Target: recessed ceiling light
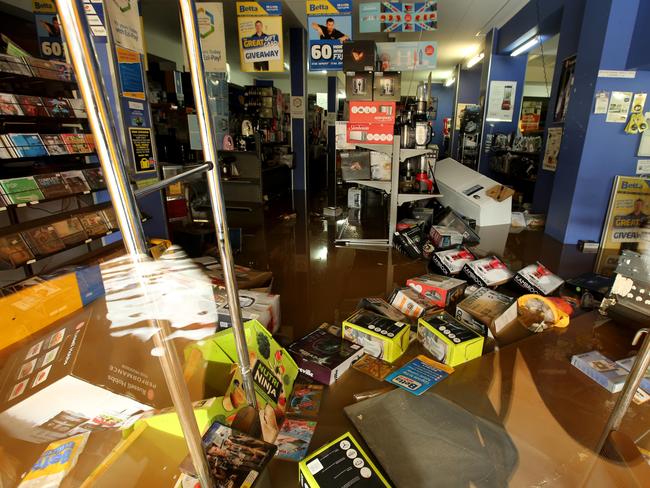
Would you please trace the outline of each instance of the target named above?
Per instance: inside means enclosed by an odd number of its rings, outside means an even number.
[[[533,38],[521,45],[513,51],[510,55],[511,56],[517,56],[528,50],[540,42],[540,37],[538,36],[533,37]]]

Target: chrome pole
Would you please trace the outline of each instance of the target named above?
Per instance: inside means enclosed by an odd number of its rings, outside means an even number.
[[[91,38],[81,0],[56,0],[61,25],[82,97],[86,106],[89,121],[95,140],[98,155],[110,197],[114,207],[127,252],[135,262],[147,256],[148,250],[144,232],[126,170],[125,157],[112,123],[113,119],[105,87],[102,82],[98,63],[94,55]],[[214,487],[202,446],[200,433],[195,418],[188,391],[184,383],[181,365],[173,342],[167,340],[170,325],[165,321],[152,321],[158,331],[153,337],[155,346],[161,353],[160,362],[171,397],[175,406],[191,458],[203,487]]]
[[[193,0],[180,0],[181,25],[187,51],[194,95],[200,136],[205,160],[215,162],[213,168],[207,172],[208,185],[217,237],[217,241],[223,270],[234,336],[246,399],[250,406],[257,408],[254,386],[244,328],[243,327],[232,253],[228,232],[223,194],[217,162],[217,151],[216,130],[210,117],[204,67],[201,53],[195,6]]]

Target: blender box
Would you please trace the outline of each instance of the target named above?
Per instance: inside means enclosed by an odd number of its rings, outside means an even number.
[[[342,177],[344,181],[355,180],[369,180],[371,177],[370,154],[368,151],[346,151],[340,153]]]
[[[484,342],[484,338],[455,319],[445,312],[418,319],[418,340],[434,359],[453,367],[481,356]]]
[[[374,180],[383,181],[391,181],[392,165],[392,160],[390,155],[376,151],[370,151],[371,178]]]
[[[404,322],[396,321],[367,310],[358,310],[343,322],[343,337],[363,347],[365,353],[384,360],[388,362],[392,362],[399,358],[406,350],[409,344],[410,326]]]
[[[348,432],[309,455],[298,464],[299,474],[299,485],[304,488],[338,488],[343,487],[356,488],[390,488],[391,486],[387,481],[351,434]]]
[[[347,130],[347,142],[357,144],[381,144],[392,145],[394,137],[394,126],[391,124],[354,123],[348,121]]]
[[[372,73],[375,69],[376,51],[376,46],[375,41],[369,40],[359,40],[355,41],[343,42],[343,71],[348,72],[369,72],[372,78]],[[372,94],[372,86],[371,91]]]
[[[366,72],[352,72],[350,73],[346,73],[346,98],[349,100],[372,100],[373,92],[373,77],[372,73]]]
[[[368,297],[360,300],[357,308],[369,310],[378,314],[389,318],[396,321],[407,322],[409,319],[402,312],[391,305],[383,299],[378,297]]]
[[[389,101],[349,101],[349,121],[355,123],[395,124],[396,108],[396,103]]]
[[[463,273],[472,281],[478,285],[485,287],[494,287],[506,283],[511,280],[514,275],[510,269],[496,256],[488,256],[488,257],[466,263],[463,268]]]
[[[538,263],[529,265],[518,271],[513,280],[518,285],[528,292],[545,296],[549,295],[555,292],[564,282],[560,277],[554,274],[542,264]]]
[[[444,249],[461,245],[463,242],[463,235],[457,231],[448,227],[433,225],[430,230],[429,235],[431,241],[437,249]]]
[[[42,331],[11,356],[5,365],[0,383],[0,426],[12,436],[30,442],[46,442],[66,437],[80,432],[122,427],[135,414],[155,408],[164,408],[172,405],[159,360],[150,354],[154,344],[149,340],[145,341],[135,334],[118,337],[111,337],[111,323],[105,319],[106,309],[103,300],[98,300],[84,309]]]
[[[446,307],[461,298],[467,285],[465,281],[451,277],[434,274],[427,274],[425,275],[407,280],[406,284],[435,305],[442,308]]]
[[[428,311],[437,307],[433,302],[426,298],[410,287],[396,289],[389,300],[390,304],[411,318],[418,318]]]
[[[432,263],[443,275],[455,275],[459,274],[465,265],[475,259],[474,255],[464,247],[461,247],[457,249],[451,249],[432,253],[431,258]]]
[[[399,101],[401,97],[401,73],[397,72],[374,72],[374,94],[373,99],[379,101]]]
[[[502,322],[506,319],[508,309],[515,303],[515,299],[491,289],[483,287],[456,305],[456,319],[469,327],[476,332],[483,336],[489,335],[489,329],[499,330],[503,328]]]
[[[335,336],[323,329],[317,329],[289,346],[288,350],[296,362],[301,373],[322,384],[331,385],[357,360],[364,354],[363,347],[339,336]]]

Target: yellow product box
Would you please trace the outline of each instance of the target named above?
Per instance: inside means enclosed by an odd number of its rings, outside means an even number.
[[[391,486],[351,434],[348,432],[314,452],[299,463],[299,486],[306,488],[334,488],[358,486],[366,488],[390,488]]]
[[[392,363],[408,349],[410,325],[408,324],[390,319],[367,310],[358,310],[343,322],[343,337],[363,347],[365,353]]]
[[[452,367],[471,360],[482,355],[484,338],[455,319],[445,312],[418,319],[418,340],[434,359]]]

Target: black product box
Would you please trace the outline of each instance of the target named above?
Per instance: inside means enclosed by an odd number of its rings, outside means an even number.
[[[473,282],[480,286],[489,287],[493,287],[504,284],[511,280],[515,274],[496,256],[488,256],[488,257],[466,263],[463,268],[463,273]]]
[[[608,295],[614,282],[613,278],[595,273],[586,273],[575,278],[569,279],[565,282],[564,288],[572,291],[579,295],[589,292],[593,296],[595,300],[600,301]]]
[[[362,71],[371,72],[375,70],[376,56],[376,46],[375,41],[367,40],[357,40],[343,43],[343,71],[349,72],[356,71]]]
[[[401,312],[401,311],[394,307],[382,298],[374,297],[362,298],[358,304],[358,308],[369,310],[381,315],[389,318],[394,321],[407,322],[409,321],[408,317]]]
[[[373,99],[376,101],[400,101],[401,95],[401,73],[397,72],[376,72],[374,75]]]
[[[455,275],[459,274],[465,265],[475,259],[474,255],[465,247],[459,247],[461,248],[434,252],[431,257],[431,262],[443,275]]]
[[[346,151],[348,152],[340,152],[342,177],[344,181],[357,180],[371,180],[370,151]]]
[[[346,75],[346,96],[347,100],[356,100],[371,101],[373,97],[373,74],[369,72],[348,72]]]
[[[357,360],[364,354],[363,347],[340,337],[332,334],[323,329],[317,329],[289,346],[288,350],[296,362],[301,373],[325,385],[331,385]]]

